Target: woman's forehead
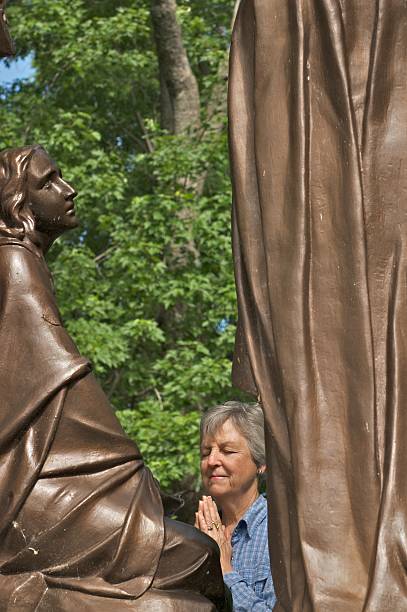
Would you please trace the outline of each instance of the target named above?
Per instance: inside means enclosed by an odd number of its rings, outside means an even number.
[[[214,445],[214,443],[218,445],[224,445],[228,443],[241,444],[247,444],[245,437],[242,434],[236,427],[230,419],[228,419],[222,424],[213,431],[203,436],[202,443],[202,447]]]

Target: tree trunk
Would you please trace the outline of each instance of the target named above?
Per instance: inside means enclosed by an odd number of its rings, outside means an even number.
[[[200,99],[197,81],[192,71],[182,39],[181,29],[176,16],[176,0],[151,0],[151,13],[159,64],[161,97],[160,101],[161,107],[161,123],[163,128],[174,134],[181,134],[198,128],[200,124]]]

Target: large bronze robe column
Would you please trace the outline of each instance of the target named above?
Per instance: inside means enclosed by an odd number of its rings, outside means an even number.
[[[270,537],[273,575],[279,600],[278,609],[288,612],[404,612],[407,608],[407,494],[404,468],[407,464],[407,273],[407,4],[402,0],[242,0],[233,35],[230,78],[230,138],[234,193],[234,248],[239,316],[234,368],[234,384],[260,396],[265,411],[270,493]]]

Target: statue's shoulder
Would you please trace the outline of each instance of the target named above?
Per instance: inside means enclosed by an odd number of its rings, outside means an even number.
[[[23,261],[26,260],[30,261],[34,255],[23,244],[22,242],[12,238],[7,238],[0,237],[0,259],[4,264],[8,263],[10,265],[19,261],[19,260]]]
[[[39,256],[27,245],[16,239],[0,237],[0,282],[10,284],[25,284],[30,283],[41,274],[43,265]]]

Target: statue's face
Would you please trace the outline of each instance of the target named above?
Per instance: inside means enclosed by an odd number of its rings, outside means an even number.
[[[58,235],[69,229],[73,229],[79,225],[75,214],[74,199],[77,194],[73,188],[64,180],[58,167],[45,151],[39,150],[34,153],[27,171],[27,200],[34,216],[36,230],[50,234]]]
[[[0,0],[0,56],[4,57],[7,56],[13,55],[15,51],[13,42],[9,33],[7,23],[7,19],[5,13],[6,0]]]

